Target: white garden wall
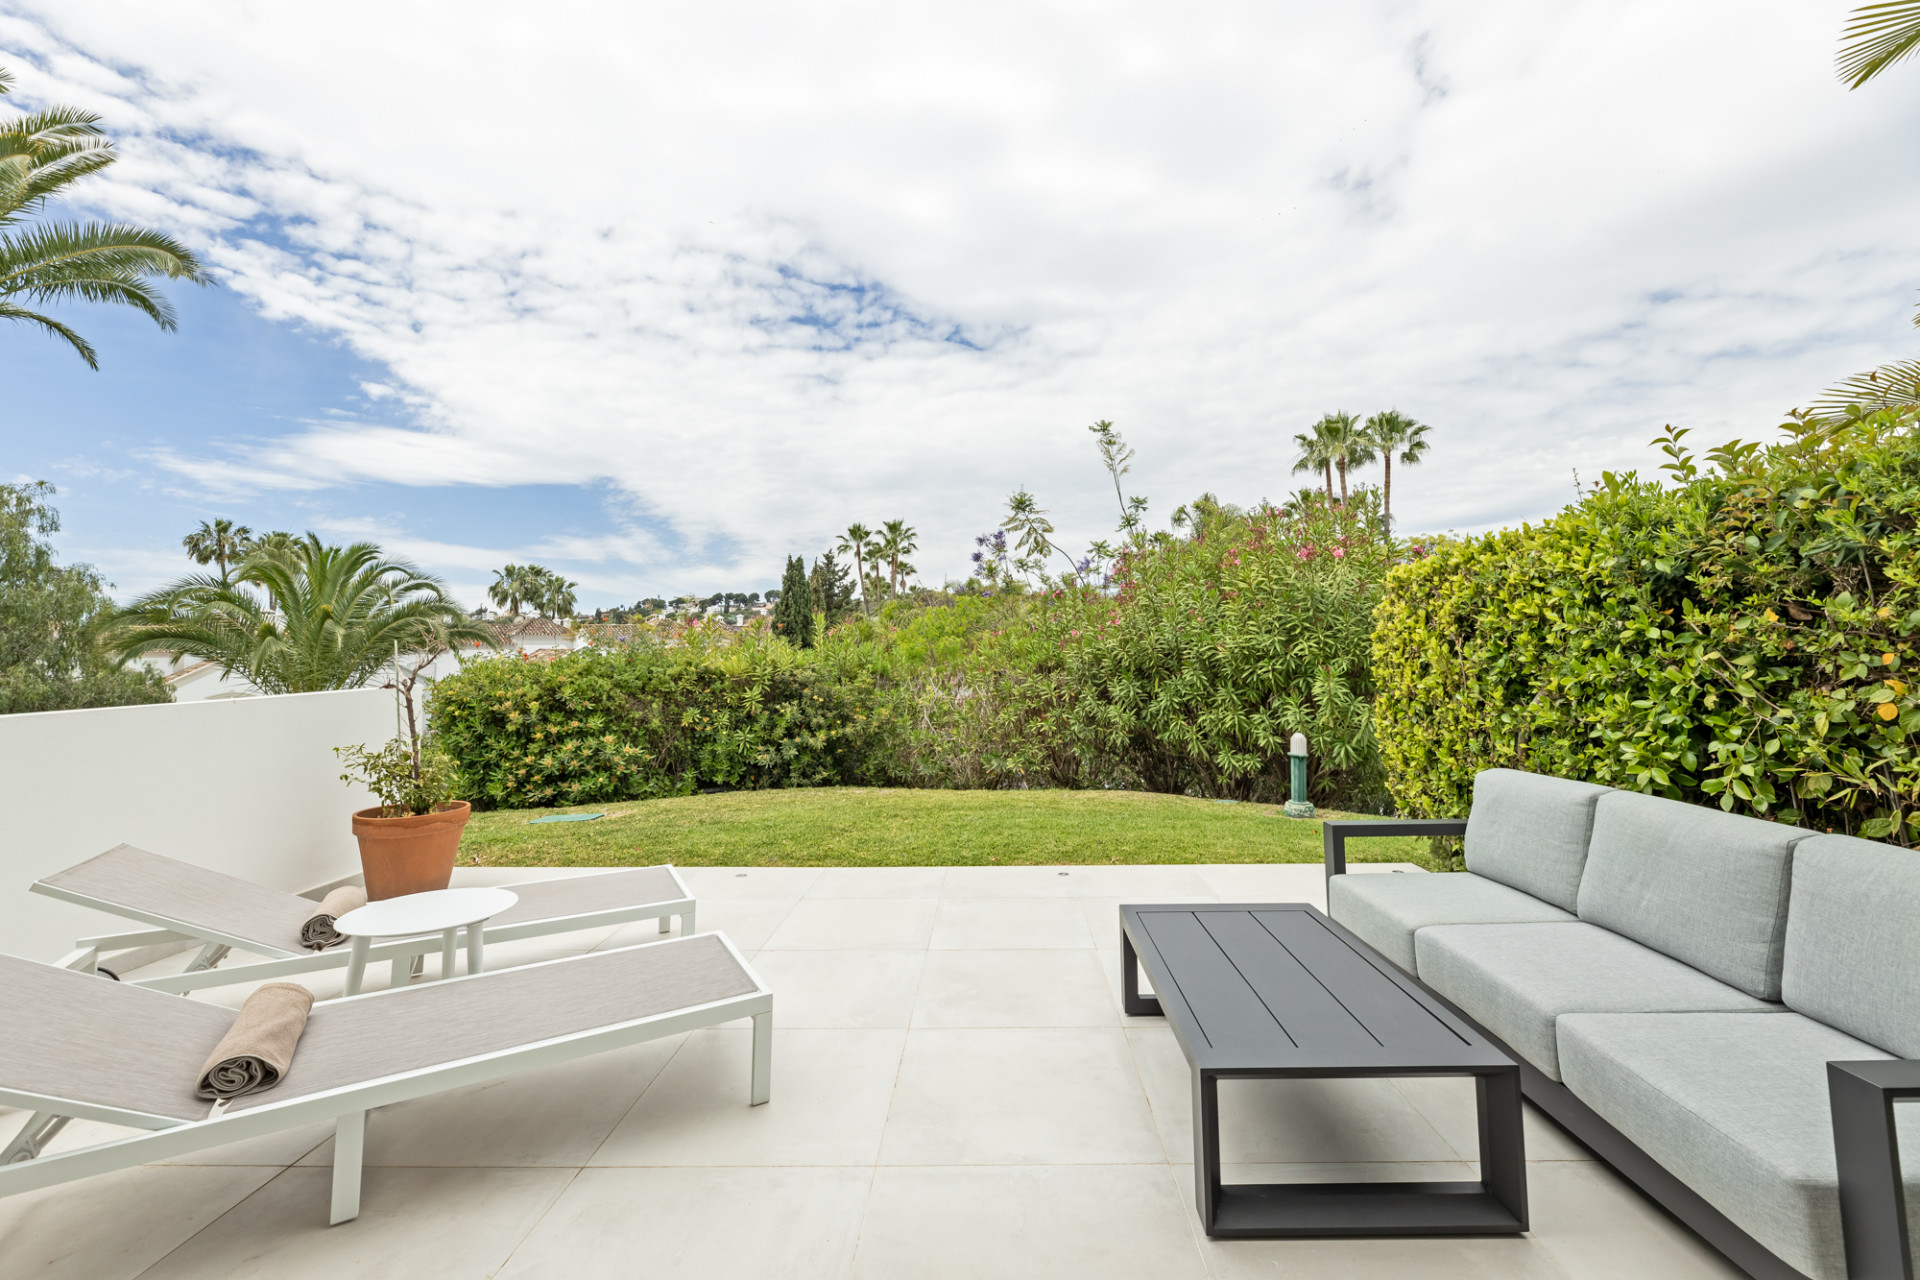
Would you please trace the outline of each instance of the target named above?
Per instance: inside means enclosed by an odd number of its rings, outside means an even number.
[[[139,925],[27,891],[32,881],[123,842],[295,893],[359,870],[349,814],[375,802],[364,790],[342,784],[332,747],[364,743],[375,747],[395,734],[395,704],[390,691],[363,690],[0,716],[0,951],[46,960],[58,959],[77,936],[137,929]]]

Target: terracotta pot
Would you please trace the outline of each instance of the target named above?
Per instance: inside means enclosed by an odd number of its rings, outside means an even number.
[[[359,845],[369,901],[448,888],[462,832],[472,813],[469,802],[457,801],[440,806],[428,814],[383,817],[379,807],[354,812],[351,824]]]

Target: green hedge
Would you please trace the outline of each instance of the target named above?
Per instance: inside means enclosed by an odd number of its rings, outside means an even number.
[[[1588,497],[1541,525],[1444,543],[1389,575],[1373,638],[1377,725],[1390,789],[1400,811],[1425,817],[1463,814],[1476,770],[1501,765],[1591,780],[1806,825],[1909,843],[1920,830],[1920,704],[1904,678],[1920,628],[1916,524],[1920,522],[1920,448],[1913,413],[1883,413],[1824,426],[1791,421],[1786,442],[1765,448],[1735,444],[1707,454],[1705,470],[1669,435],[1671,484],[1608,474]]]

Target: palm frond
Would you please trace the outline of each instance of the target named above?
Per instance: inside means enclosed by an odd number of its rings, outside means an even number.
[[[0,294],[9,291],[12,278],[27,272],[67,269],[82,271],[98,268],[148,276],[163,276],[203,283],[207,280],[203,265],[180,241],[163,233],[126,224],[90,223],[52,223],[19,231],[0,233]]]
[[[1845,417],[1855,406],[1866,413],[1882,409],[1900,409],[1920,407],[1920,359],[1891,363],[1847,379],[1826,391],[1810,405],[1809,414],[1816,419],[1827,420]]]
[[[0,320],[13,320],[39,326],[53,336],[67,341],[90,367],[97,371],[99,367],[97,351],[72,329],[49,316],[13,305],[0,298]]]
[[[1886,0],[1855,9],[1842,33],[1843,42],[1837,57],[1837,71],[1850,88],[1858,88],[1890,67],[1920,52],[1920,0]]]

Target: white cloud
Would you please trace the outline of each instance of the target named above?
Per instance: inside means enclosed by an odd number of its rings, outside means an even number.
[[[923,568],[953,573],[1013,487],[1032,487],[1070,535],[1106,533],[1113,511],[1083,424],[1111,417],[1140,451],[1132,479],[1163,514],[1204,488],[1244,501],[1293,489],[1288,439],[1326,409],[1397,406],[1438,426],[1432,460],[1395,486],[1407,527],[1476,527],[1543,514],[1570,494],[1571,471],[1647,464],[1646,439],[1667,420],[1712,439],[1759,433],[1830,380],[1911,349],[1903,317],[1920,277],[1915,173],[1899,164],[1920,102],[1920,72],[1847,94],[1830,71],[1842,4],[1669,3],[1124,6],[479,6],[369,5],[189,8],[17,0],[0,36],[26,95],[95,105],[122,138],[126,160],[93,196],[102,208],[184,230],[265,316],[316,325],[390,371],[363,391],[405,425],[319,420],[291,433],[158,455],[183,482],[214,490],[324,491],[366,480],[434,484],[606,483],[653,532],[547,542],[543,552],[602,565],[605,581],[664,587],[701,572],[756,576],[850,520],[904,516],[922,529]],[[495,551],[422,543],[412,553],[453,570]]]

